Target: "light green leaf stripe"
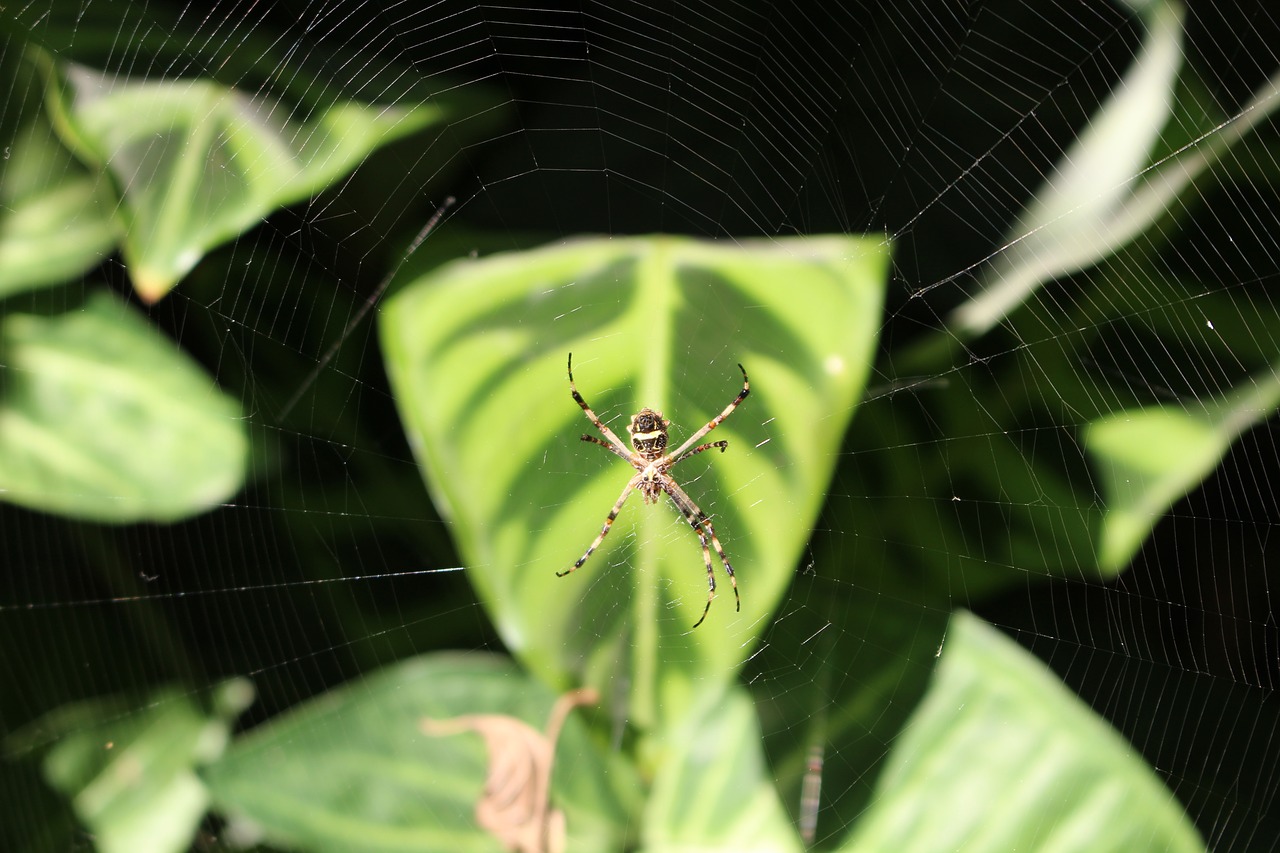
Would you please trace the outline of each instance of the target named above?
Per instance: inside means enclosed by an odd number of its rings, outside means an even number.
[[[726,853],[789,853],[801,850],[800,839],[780,800],[764,757],[755,707],[744,687],[735,686],[719,696],[705,694],[684,720],[662,740],[659,772],[653,783],[643,818],[642,850],[652,853],[694,853],[698,851],[722,851]]]

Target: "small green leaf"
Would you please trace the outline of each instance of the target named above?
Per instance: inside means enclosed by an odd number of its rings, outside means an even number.
[[[204,771],[217,806],[235,819],[250,820],[272,843],[314,851],[413,851],[419,853],[503,850],[498,840],[478,827],[475,815],[490,763],[482,736],[466,732],[446,737],[422,734],[422,719],[442,720],[475,714],[502,714],[516,717],[542,731],[556,696],[498,656],[449,654],[414,659],[366,676],[265,725],[235,743],[222,760]],[[565,812],[569,851],[623,850],[639,799],[638,780],[616,754],[602,752],[588,736],[579,710],[570,715],[563,728],[551,777],[552,804]]]
[[[1219,403],[1204,406],[1196,413],[1167,406],[1119,412],[1091,422],[1084,432],[1084,443],[1101,478],[1106,507],[1098,549],[1101,565],[1115,571],[1127,565],[1169,508],[1194,488],[1216,468],[1233,441],[1245,430],[1270,417],[1280,405],[1280,377],[1273,371],[1249,379],[1237,392]]]
[[[211,715],[197,706],[192,698],[171,690],[152,696],[144,709],[134,712],[118,702],[97,701],[58,709],[10,741],[57,738],[43,761],[47,782],[69,798],[78,817],[93,834],[95,849],[104,853],[162,853],[188,850],[208,804],[209,797],[194,768],[220,754],[228,741],[231,724],[252,698],[252,690],[246,681],[232,681],[219,687],[220,705]]]
[[[0,350],[4,355],[4,393],[0,400],[0,498],[31,508],[100,522],[173,521],[204,511],[231,497],[243,483],[249,447],[239,403],[219,390],[201,368],[124,304],[102,293],[89,299],[83,309],[52,317],[12,314],[0,322]]]
[[[666,733],[661,742],[660,770],[654,780],[642,823],[642,850],[666,853],[685,851],[725,851],[729,853],[756,851],[798,851],[802,849],[797,833],[780,801],[762,752],[760,728],[753,703],[744,687],[734,686],[722,694],[706,694],[676,728]]]
[[[19,135],[0,175],[0,298],[38,287],[64,283],[97,265],[111,252],[118,237],[118,227],[111,215],[112,201],[48,130],[48,126],[38,122]]]
[[[958,613],[953,619],[932,686],[895,745],[870,807],[840,851],[919,851],[964,850],[972,853],[1051,850],[1057,853],[1149,850],[1204,851],[1204,846],[1171,792],[1156,778],[1131,745],[1067,691],[1053,674],[1018,646],[970,614]]]
[[[406,107],[341,102],[313,110],[304,122],[290,119],[296,109],[263,94],[246,92],[201,79],[140,80],[72,64],[57,65],[44,54],[35,54],[48,79],[48,103],[64,142],[89,162],[111,173],[121,198],[119,213],[124,227],[124,259],[139,295],[150,302],[161,298],[207,251],[252,227],[276,209],[314,194],[353,170],[373,149],[454,116],[456,103],[448,100]]]
[[[717,244],[676,238],[593,240],[451,264],[409,285],[385,306],[381,327],[383,346],[399,409],[437,505],[450,518],[473,583],[509,648],[556,689],[590,684],[641,730],[658,726],[660,714],[678,719],[697,693],[729,681],[764,630],[800,559],[872,360],[889,249],[883,240],[840,236]],[[599,551],[573,575],[556,578],[583,554],[634,471],[627,463],[578,437],[596,431],[571,396],[565,367],[572,350],[576,383],[596,412],[625,438],[630,414],[648,405],[672,420],[672,441],[679,443],[721,411],[743,387],[738,362],[750,373],[751,394],[709,439],[728,439],[728,452],[700,454],[675,468],[676,478],[711,519],[737,574],[743,610],[735,614],[733,594],[717,560],[718,597],[700,628],[690,631],[707,601],[707,579],[698,538],[667,498],[650,507],[634,494]],[[611,687],[621,672],[632,693],[626,698]]]

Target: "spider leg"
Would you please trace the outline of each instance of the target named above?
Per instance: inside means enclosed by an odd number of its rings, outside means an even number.
[[[699,524],[694,524],[693,526],[699,538],[706,567],[709,591],[707,601],[701,615],[692,627],[696,629],[705,619],[715,595],[716,585],[711,557],[706,534]]]
[[[718,448],[723,452],[727,447],[728,442],[724,440],[704,444],[687,451],[667,465],[668,469],[684,459],[709,449]]]
[[[724,567],[733,589],[735,597],[735,610],[740,612],[740,598],[733,568],[716,534],[710,519],[675,482],[668,477],[664,477],[661,482],[661,486],[668,494],[699,537],[703,550],[705,563],[708,571],[708,581],[709,591],[707,603],[701,618],[694,624],[694,628],[698,627],[706,617],[711,602],[715,596],[716,585],[707,543],[708,537]]]
[[[596,444],[634,464],[630,454],[623,453],[618,448],[611,444],[594,436],[584,434],[580,438],[584,441]]]
[[[670,455],[678,459],[684,455],[688,449],[697,443],[700,439],[726,419],[748,395],[750,390],[749,381],[745,369],[740,363],[739,368],[743,375],[744,381],[743,387],[738,395],[722,412],[691,436]]]
[[[599,546],[609,532],[613,523],[630,494],[642,480],[638,474],[628,482],[606,519],[600,533],[582,556],[576,561],[572,567],[562,572],[556,572],[558,577],[564,577],[581,567]]]
[[[630,460],[630,454],[626,446],[611,429],[599,419],[576,388],[572,374],[572,353],[568,354],[568,374],[572,396],[590,420],[616,450],[622,452],[618,454]]]

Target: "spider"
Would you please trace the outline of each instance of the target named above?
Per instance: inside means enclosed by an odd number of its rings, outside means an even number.
[[[599,445],[630,463],[637,472],[628,482],[607,517],[600,533],[573,566],[557,575],[563,577],[580,568],[601,544],[630,494],[638,488],[645,503],[656,503],[663,492],[668,495],[699,537],[707,573],[709,592],[704,611],[692,628],[697,628],[706,617],[717,590],[708,540],[720,558],[735,593],[735,610],[740,610],[740,599],[733,569],[717,536],[710,519],[668,473],[676,464],[693,455],[714,448],[724,451],[729,443],[724,440],[694,445],[729,416],[749,394],[749,382],[745,369],[739,364],[744,379],[742,390],[726,408],[672,452],[666,453],[669,421],[655,409],[643,408],[633,416],[627,428],[633,449],[628,449],[613,431],[599,419],[575,387],[572,374],[572,353],[568,358],[569,383],[573,398],[606,440],[583,434],[581,440]]]

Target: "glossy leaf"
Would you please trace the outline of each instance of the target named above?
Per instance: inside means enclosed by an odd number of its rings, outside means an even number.
[[[704,694],[686,717],[662,738],[660,767],[647,802],[642,825],[642,850],[666,853],[682,851],[724,851],[728,853],[748,853],[752,851],[801,851],[800,839],[778,797],[761,747],[761,734],[754,705],[745,688],[736,685],[721,695]]]
[[[932,686],[893,748],[871,805],[841,851],[1026,851],[1052,850],[1056,853],[1150,850],[1202,852],[1205,848],[1171,792],[1158,780],[1133,747],[1064,688],[1057,678],[1022,648],[970,614],[958,613],[952,620]]]
[[[218,808],[237,820],[248,820],[274,844],[316,851],[414,851],[418,853],[504,850],[500,841],[477,826],[475,814],[490,764],[485,741],[479,734],[425,735],[420,728],[424,719],[442,720],[480,714],[510,715],[542,731],[557,697],[521,673],[508,660],[492,655],[444,654],[409,660],[355,681],[266,724],[235,743],[224,759],[204,772]],[[569,851],[623,850],[631,813],[638,808],[638,784],[616,753],[604,754],[587,735],[578,710],[564,724],[551,777],[552,804],[565,813]]]
[[[0,174],[0,299],[33,288],[63,283],[98,265],[113,249],[120,230],[111,215],[113,203],[101,185],[74,160],[44,124],[38,124],[24,131],[15,142]]]
[[[558,690],[584,683],[595,687],[630,722],[645,730],[682,714],[696,692],[727,683],[752,648],[795,571],[823,497],[838,448],[867,376],[879,323],[888,246],[873,238],[829,237],[720,244],[665,238],[587,241],[451,264],[413,283],[388,302],[382,317],[383,345],[399,408],[437,505],[450,518],[473,583],[509,648]],[[667,499],[649,507],[635,494],[598,552],[577,573],[557,579],[587,548],[634,469],[578,436],[596,432],[570,395],[564,363],[572,350],[578,388],[601,417],[624,435],[630,414],[648,405],[672,420],[672,441],[678,443],[722,410],[743,387],[738,362],[750,373],[751,394],[711,437],[730,441],[726,453],[701,453],[674,470],[712,522],[737,572],[743,610],[738,614],[718,561],[719,594],[701,628],[690,630],[705,606],[708,582],[697,537]],[[631,695],[616,692],[620,673]]]
[[[44,761],[45,776],[51,785],[70,799],[75,813],[94,838],[94,849],[106,853],[163,853],[189,850],[209,802],[208,793],[196,774],[196,767],[219,756],[228,741],[231,723],[252,699],[252,687],[245,681],[231,681],[216,689],[213,714],[199,708],[192,698],[171,690],[152,696],[144,710],[131,710],[116,702],[88,702],[55,711],[12,740],[57,738]]]
[[[1280,404],[1280,382],[1275,371],[1252,378],[1229,398],[1196,411],[1163,407],[1118,412],[1088,424],[1083,439],[1100,477],[1106,506],[1098,547],[1100,563],[1115,570],[1125,567],[1170,507],[1202,482],[1218,465],[1232,443],[1242,432],[1269,418]]]
[[[341,102],[312,110],[304,122],[290,118],[298,110],[264,94],[247,92],[199,79],[143,80],[72,64],[55,64],[45,54],[37,54],[48,79],[50,113],[65,142],[88,162],[109,172],[120,194],[119,214],[124,231],[123,256],[138,293],[149,302],[159,299],[212,248],[254,226],[275,209],[311,196],[354,169],[375,148],[455,116],[455,101],[442,101],[406,107]]]
[[[203,370],[130,308],[104,293],[90,298],[82,309],[55,316],[11,314],[0,323],[0,349],[5,355],[5,392],[0,401],[0,498],[31,508],[100,522],[172,521],[205,511],[234,495],[244,480],[249,446],[239,403],[219,390]]]

